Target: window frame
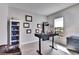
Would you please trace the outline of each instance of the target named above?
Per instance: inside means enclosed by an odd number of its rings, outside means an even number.
[[[63,32],[62,32],[64,35],[64,17],[62,16],[58,16],[60,17],[55,17],[53,21],[54,24],[54,32],[56,32],[56,30],[55,28],[58,28],[56,27],[55,26],[55,20],[59,18],[63,18],[63,25],[62,29],[63,27]],[[61,33],[60,32],[60,34],[61,34]]]

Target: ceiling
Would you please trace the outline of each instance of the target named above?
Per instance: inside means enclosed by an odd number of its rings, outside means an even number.
[[[59,11],[66,8],[71,6],[75,4],[73,3],[9,3],[9,7],[13,7],[21,9],[35,13],[43,15],[49,15]]]

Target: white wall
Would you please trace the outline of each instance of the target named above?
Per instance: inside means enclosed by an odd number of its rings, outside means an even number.
[[[49,23],[50,22],[53,26],[53,19],[56,17],[63,16],[64,18],[64,35],[63,39],[59,39],[59,42],[65,45],[66,45],[66,37],[69,36],[73,35],[74,34],[78,34],[79,37],[79,4],[78,4],[74,6],[73,6],[62,11],[58,12],[54,14],[52,14],[47,17]],[[53,27],[52,26],[52,28],[53,28]]]
[[[35,14],[30,12],[24,11],[26,10],[22,10],[15,8],[9,7],[9,12],[8,16],[11,17],[17,17],[21,22],[21,37],[20,42],[21,44],[25,44],[33,42],[38,41],[38,38],[34,36],[35,30],[36,28],[37,30],[37,24],[40,24],[44,21],[46,21],[46,17],[41,15]],[[23,28],[23,23],[26,22],[25,19],[25,15],[31,15],[33,17],[32,22],[28,22],[30,23],[30,29],[32,29],[32,33],[30,34],[26,34],[26,29],[28,28]]]
[[[1,3],[3,4],[1,4],[0,2],[0,45],[7,44],[7,22],[8,10],[8,5],[6,4]]]

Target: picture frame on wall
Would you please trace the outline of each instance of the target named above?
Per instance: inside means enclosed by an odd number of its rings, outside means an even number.
[[[23,23],[23,27],[25,28],[29,28],[30,26],[30,24],[28,23]]]
[[[41,28],[41,24],[37,24],[37,28]]]
[[[32,16],[28,15],[25,15],[25,21],[32,22]]]
[[[39,29],[35,29],[35,33],[39,33]]]
[[[32,30],[31,32],[31,29],[26,29],[26,34],[31,34]]]

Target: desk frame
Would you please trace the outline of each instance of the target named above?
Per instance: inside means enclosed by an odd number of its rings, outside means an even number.
[[[37,53],[40,55],[42,55],[41,48],[41,39],[43,38],[39,38],[39,50],[37,50]],[[49,46],[53,49],[57,49],[56,50],[58,49],[54,48],[54,36],[56,36],[58,34],[54,35],[54,34],[48,37],[52,37],[52,45]]]

